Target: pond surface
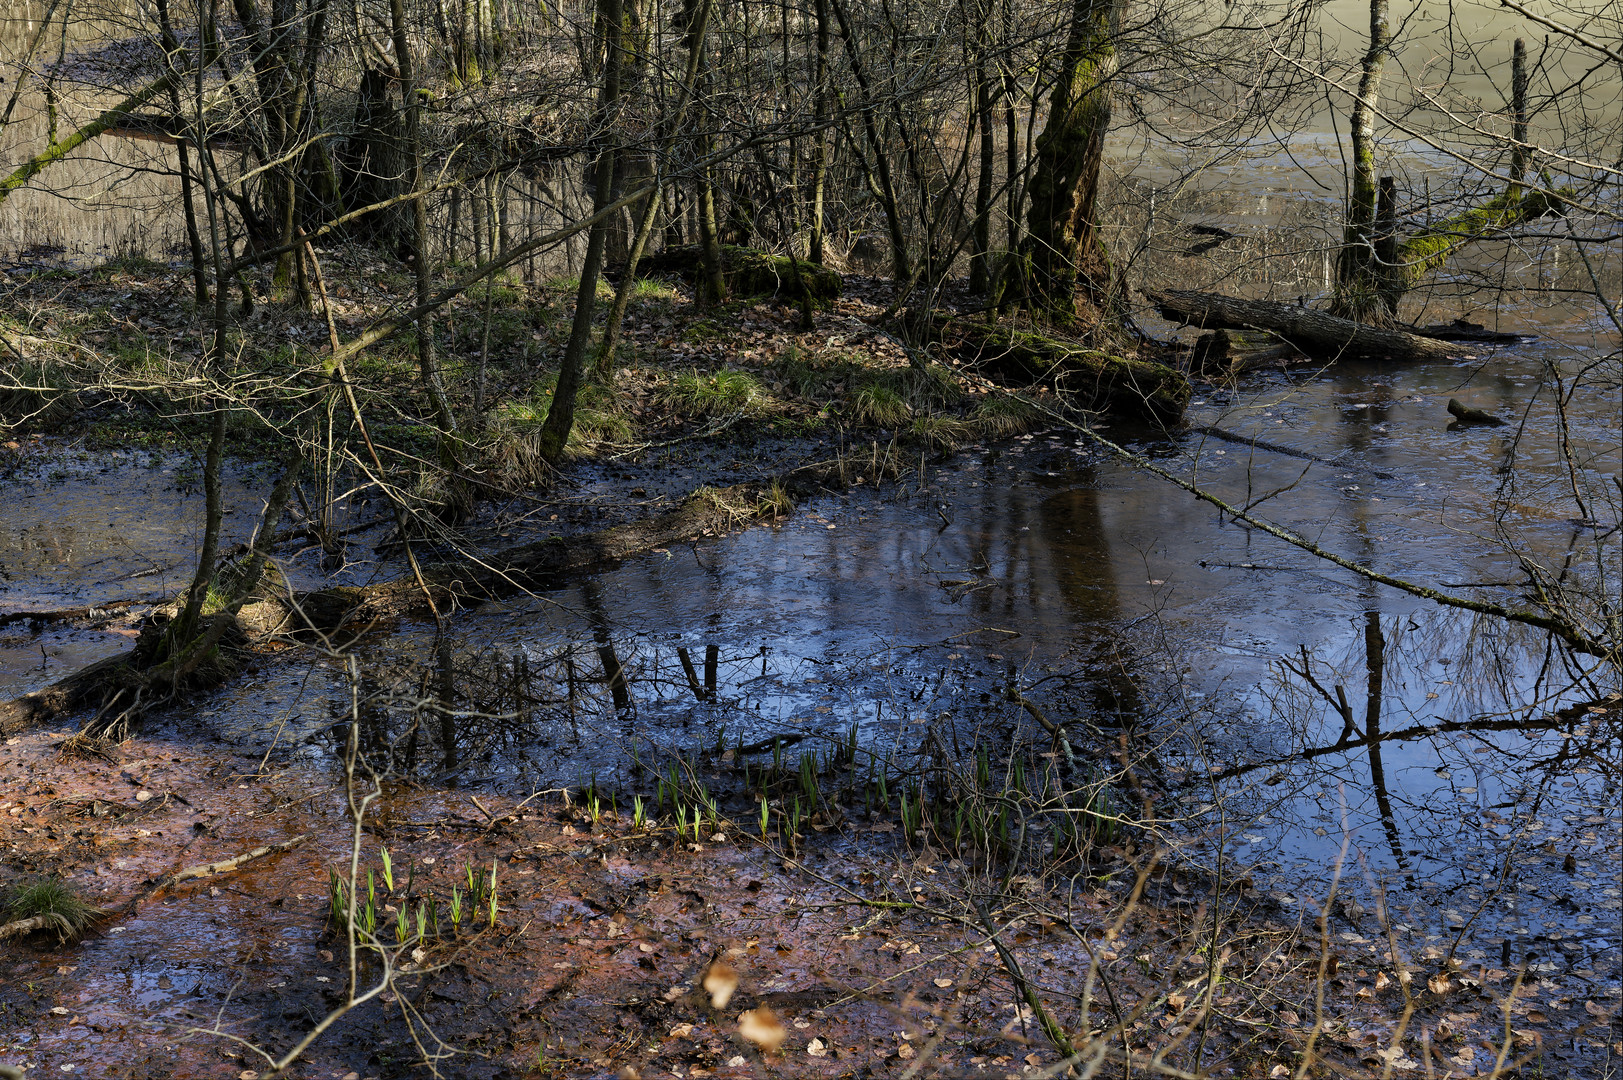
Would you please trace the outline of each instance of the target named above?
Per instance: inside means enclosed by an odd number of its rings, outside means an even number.
[[[1617,674],[1561,657],[1542,633],[1435,605],[1371,583],[1240,524],[1066,430],[973,448],[939,471],[807,505],[780,524],[643,556],[542,596],[489,606],[457,621],[450,647],[466,706],[443,781],[520,790],[598,783],[635,786],[636,764],[736,742],[836,746],[856,727],[862,746],[891,760],[1010,744],[1022,716],[1003,696],[1011,682],[1059,721],[1095,723],[1105,738],[1078,742],[1083,758],[1108,775],[1110,740],[1125,731],[1163,792],[1151,833],[1199,864],[1247,867],[1258,892],[1311,914],[1335,878],[1366,912],[1383,894],[1396,923],[1441,940],[1459,934],[1464,958],[1618,977],[1620,710],[1589,704],[1617,691]],[[1594,590],[1619,579],[1615,476],[1622,437],[1617,385],[1591,387],[1567,409],[1567,431],[1588,520],[1577,510],[1561,459],[1550,373],[1568,361],[1555,343],[1530,343],[1446,366],[1359,366],[1260,377],[1237,392],[1198,395],[1190,424],[1266,441],[1271,450],[1201,433],[1115,432],[1145,455],[1341,554],[1412,581],[1517,605],[1522,560],[1568,565],[1570,578]],[[76,481],[16,486],[3,538],[7,604],[126,599],[131,573],[159,565],[176,581],[184,568],[187,508],[171,477],[128,468]],[[198,705],[193,718],[233,740],[323,760],[350,696],[338,670],[269,664]],[[362,643],[362,679],[381,704],[379,737],[400,737],[401,703],[421,697],[437,660],[433,633],[409,627]],[[29,639],[4,656],[0,679],[14,692],[57,676]],[[1449,397],[1517,420],[1519,427],[1450,429]],[[529,688],[520,716],[501,694],[521,670]],[[1373,933],[1354,908],[1343,933]]]

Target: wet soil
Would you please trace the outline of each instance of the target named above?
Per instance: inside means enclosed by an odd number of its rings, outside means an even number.
[[[1266,1076],[1312,1035],[1315,982],[1327,967],[1325,1008],[1316,1044],[1342,1075],[1376,1075],[1385,1049],[1400,1072],[1483,1072],[1500,1054],[1566,1076],[1599,1076],[1618,1052],[1617,1000],[1584,979],[1524,977],[1489,964],[1449,962],[1446,943],[1407,949],[1418,1010],[1402,1038],[1392,1041],[1402,986],[1378,936],[1331,921],[1326,939],[1303,914],[1212,892],[1209,885],[1177,873],[1152,874],[1138,903],[1125,903],[1136,877],[1121,859],[1064,885],[1022,879],[998,892],[984,873],[928,849],[909,849],[888,821],[865,822],[803,839],[798,859],[728,823],[693,842],[541,796],[527,802],[395,786],[379,800],[361,835],[360,866],[381,879],[380,849],[389,848],[396,889],[377,888],[386,919],[432,894],[444,906],[470,865],[497,873],[498,918],[393,950],[397,973],[384,993],[345,1015],[287,1075],[320,1078],[422,1076],[426,1057],[446,1076],[1028,1076],[1056,1060],[965,902],[971,894],[990,898],[1003,939],[1074,1037],[1119,1023],[1138,1052],[1176,1038],[1216,953],[1232,972],[1213,1000],[1222,1022],[1189,1032],[1212,1075]],[[248,1077],[346,999],[349,964],[328,922],[329,870],[348,868],[352,830],[331,772],[280,766],[160,733],[130,741],[113,762],[61,754],[62,732],[34,732],[0,746],[0,769],[27,782],[9,787],[0,810],[0,842],[10,871],[56,872],[113,913],[79,944],[37,937],[9,947],[0,984],[0,1059],[39,1075]],[[177,885],[133,906],[122,903],[162,874],[308,832],[310,841],[224,874]],[[766,1054],[738,1036],[739,1013],[767,1006],[788,1036],[779,1051]],[[723,1009],[712,1008],[702,978],[718,959],[737,972],[738,989]],[[376,959],[359,964],[363,989],[379,978]],[[1090,997],[1090,1020],[1077,1013],[1079,993]]]

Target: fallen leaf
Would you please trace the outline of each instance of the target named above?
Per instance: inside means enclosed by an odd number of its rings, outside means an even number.
[[[953,986],[953,980],[949,978],[937,978],[933,980],[935,986],[942,988],[948,988]]]
[[[50,1013],[57,1015],[67,1015],[71,1011],[67,1008],[62,1006],[58,1006],[51,1008]]]
[[[1286,1065],[1280,1064],[1274,1066],[1269,1074],[1269,1078],[1277,1078],[1288,1077],[1292,1075],[1290,1068]]]
[[[788,1036],[788,1032],[778,1020],[769,1007],[763,1006],[756,1009],[746,1011],[739,1016],[739,1035],[758,1046],[764,1052],[770,1053],[777,1050]]]
[[[1452,984],[1446,974],[1441,973],[1432,975],[1427,982],[1428,987],[1433,993],[1441,995],[1444,994],[1452,988]]]
[[[898,1045],[896,1053],[898,1057],[905,1060],[913,1058],[916,1053],[915,1049],[908,1043],[905,1042]]]
[[[669,1032],[669,1036],[685,1038],[690,1035],[695,1027],[690,1023],[679,1023],[671,1028]]]
[[[1374,989],[1379,990],[1384,989],[1392,981],[1384,971],[1378,971],[1374,981]]]
[[[716,961],[709,966],[705,973],[702,985],[706,992],[710,995],[712,1007],[718,1010],[725,1008],[736,990],[739,982],[737,974],[730,966],[721,961]]]
[[[820,1038],[815,1038],[806,1046],[806,1052],[809,1056],[821,1058],[827,1056],[828,1050],[826,1045]]]

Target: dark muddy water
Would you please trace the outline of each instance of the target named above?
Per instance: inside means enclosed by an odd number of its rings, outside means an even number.
[[[1242,525],[1064,431],[974,448],[939,472],[813,504],[777,526],[647,555],[540,597],[489,607],[458,622],[451,650],[466,711],[518,715],[459,720],[453,766],[425,733],[418,767],[453,782],[519,789],[633,782],[632,760],[656,764],[678,751],[778,738],[827,747],[857,726],[863,746],[901,761],[927,746],[955,755],[979,742],[1005,748],[1021,717],[1001,693],[1012,678],[1056,719],[1082,718],[1129,737],[1169,792],[1153,831],[1191,861],[1249,867],[1257,889],[1288,909],[1315,911],[1336,874],[1365,911],[1383,894],[1396,922],[1444,945],[1458,935],[1463,958],[1618,978],[1619,711],[1557,711],[1616,691],[1616,675],[1563,660],[1540,633],[1432,605],[1362,580]],[[1571,581],[1602,593],[1618,581],[1617,500],[1619,388],[1593,385],[1568,410],[1567,429],[1586,521],[1562,469],[1551,370],[1567,360],[1554,345],[1528,344],[1444,367],[1355,366],[1262,378],[1237,392],[1200,395],[1189,419],[1312,457],[1256,448],[1208,434],[1116,433],[1163,464],[1259,511],[1337,552],[1405,578],[1511,602],[1522,559],[1567,567]],[[183,568],[186,505],[168,476],[125,469],[70,483],[15,484],[3,543],[8,609],[57,596],[87,603],[126,597],[133,567]],[[193,717],[234,740],[322,760],[350,694],[336,669],[269,665],[199,705]],[[408,703],[433,686],[433,635],[409,628],[362,645],[364,688],[376,697],[378,736],[402,737]],[[15,691],[60,674],[22,627],[10,627],[3,680]],[[1519,427],[1449,429],[1449,397],[1516,419]],[[1356,729],[1343,742],[1343,718],[1302,672],[1326,690],[1344,686]],[[678,646],[716,693],[699,702],[683,670]],[[521,708],[503,693],[521,670],[531,693]],[[1375,928],[1355,910],[1338,932],[1358,936]],[[604,673],[618,665],[625,679],[618,702]],[[1083,749],[1107,773],[1106,745]]]

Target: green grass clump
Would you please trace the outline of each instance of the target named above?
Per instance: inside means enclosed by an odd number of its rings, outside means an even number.
[[[761,385],[754,377],[744,372],[727,370],[704,374],[695,370],[679,375],[666,389],[663,396],[671,405],[690,415],[705,416],[721,416],[750,411],[759,403],[762,395]]]
[[[871,383],[858,388],[851,400],[851,415],[858,424],[887,428],[899,428],[911,419],[913,410],[906,400],[892,388],[876,383]]]
[[[63,942],[76,938],[104,914],[102,910],[86,902],[68,885],[57,877],[44,877],[11,886],[6,892],[3,904],[4,922],[11,923],[34,919],[43,920],[40,928],[54,931]]]
[[[1025,399],[1012,395],[1000,394],[986,398],[975,410],[972,420],[987,438],[1001,438],[1028,432],[1040,427],[1046,418],[1038,409]]]
[[[973,425],[957,418],[948,416],[930,416],[914,420],[908,430],[910,436],[937,450],[951,450],[971,437],[975,430]]]

